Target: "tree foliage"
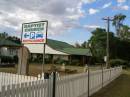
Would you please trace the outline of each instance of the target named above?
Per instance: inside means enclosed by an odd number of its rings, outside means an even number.
[[[130,39],[130,27],[127,25],[123,25],[121,28],[121,32],[120,36],[121,34],[121,39],[126,40],[126,39]]]
[[[113,20],[113,24],[112,22],[113,26],[115,26],[117,36],[120,37],[121,37],[121,28],[123,25],[123,21],[125,20],[126,16],[126,15],[120,13],[120,14],[115,15]]]
[[[21,44],[21,42],[19,38],[15,36],[9,36],[8,33],[4,32],[2,33],[0,33],[0,39],[7,39],[16,43]]]
[[[81,46],[77,41],[74,46],[77,48],[80,48]]]
[[[76,42],[74,46],[77,48],[88,48],[88,45],[86,41],[84,41],[84,42],[80,44],[81,43]]]
[[[104,56],[106,56],[106,44],[107,34],[105,29],[98,28],[92,32],[92,36],[89,41],[89,44],[91,44],[91,47],[93,55],[98,59],[96,60],[103,61]],[[109,34],[110,41],[113,40],[114,35],[112,34],[114,33],[109,33]]]
[[[130,60],[130,41],[126,40],[123,40],[117,37],[111,32],[109,32],[109,49],[110,59],[117,59]],[[90,44],[91,42],[91,47],[93,55],[97,58],[98,62],[103,62],[104,55],[105,57],[106,55],[106,45],[107,33],[105,29],[98,28],[92,32],[92,36],[89,41]]]
[[[6,39],[8,36],[9,35],[5,32],[1,33],[0,34],[0,39]]]
[[[87,48],[87,42],[85,41],[81,44],[81,48]]]

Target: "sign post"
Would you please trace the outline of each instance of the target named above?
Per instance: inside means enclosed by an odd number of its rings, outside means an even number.
[[[23,23],[22,26],[22,43],[25,44],[43,44],[43,60],[42,69],[42,73],[44,71],[43,68],[44,70],[43,66],[45,63],[45,46],[47,42],[47,33],[48,25],[48,21],[40,21],[38,22]]]

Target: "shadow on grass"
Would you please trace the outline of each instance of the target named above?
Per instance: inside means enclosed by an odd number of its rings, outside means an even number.
[[[91,96],[92,97],[130,97],[130,74],[129,73],[125,73],[123,74],[115,80],[102,89],[98,92]]]

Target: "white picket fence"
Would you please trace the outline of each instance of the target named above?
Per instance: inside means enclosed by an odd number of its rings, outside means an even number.
[[[56,91],[56,97],[87,97],[88,93],[88,73],[82,73],[84,74],[79,74],[73,75],[62,77],[58,79],[57,78]],[[121,67],[116,67],[118,68],[107,69],[103,70],[103,79],[102,76],[102,70],[92,71],[90,72],[89,79],[89,90],[91,96],[93,94],[109,83],[113,80],[117,78],[121,73],[122,69]]]
[[[6,73],[0,72],[0,92],[2,87],[2,86],[6,86],[14,84],[19,84],[25,82],[34,81],[38,80],[38,77],[29,76],[21,75],[14,74],[10,73]]]
[[[72,75],[59,77],[58,75],[56,78],[55,97],[87,97],[88,93],[88,88],[89,90],[90,95],[91,95],[96,92],[103,87],[109,83],[113,80],[117,78],[121,73],[122,71],[122,67],[115,67],[117,68],[105,69],[104,69],[102,74],[102,70],[92,71],[90,71],[89,80],[89,89],[88,86],[88,72],[85,73]],[[47,80],[42,80],[32,81],[15,84],[10,85],[2,86],[2,90],[0,93],[0,97],[54,97],[52,96],[53,84],[53,78],[51,75],[50,78]]]

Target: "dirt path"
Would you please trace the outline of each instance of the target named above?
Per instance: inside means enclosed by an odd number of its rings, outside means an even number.
[[[102,89],[98,92],[91,96],[92,97],[130,97],[130,69],[125,71],[124,71],[122,75],[110,84],[106,86],[106,87]]]

